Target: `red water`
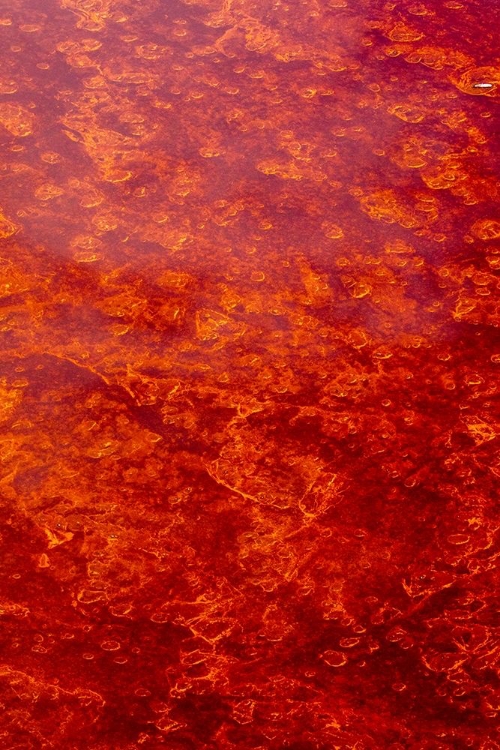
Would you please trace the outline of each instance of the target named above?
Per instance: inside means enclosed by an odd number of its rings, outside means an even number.
[[[0,742],[1,748],[225,750],[498,750],[500,701],[499,538],[500,245],[498,103],[500,14],[496,2],[337,1],[161,0],[12,0],[0,11],[0,237]]]

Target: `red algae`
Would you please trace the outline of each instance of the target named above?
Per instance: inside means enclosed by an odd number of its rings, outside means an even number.
[[[500,13],[492,0],[338,0],[297,2],[241,0],[13,0],[0,13],[0,173],[0,439],[1,443],[0,746],[6,748],[225,750],[499,750],[500,674],[498,599],[499,516],[500,248],[498,106],[500,66],[496,39]]]

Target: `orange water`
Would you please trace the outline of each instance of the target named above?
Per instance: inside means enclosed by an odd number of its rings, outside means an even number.
[[[499,686],[498,558],[500,245],[498,105],[500,16],[496,2],[339,0],[326,1],[161,0],[11,0],[0,11],[0,356],[0,534],[0,746],[7,748],[347,750],[498,750]]]

